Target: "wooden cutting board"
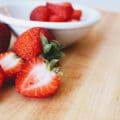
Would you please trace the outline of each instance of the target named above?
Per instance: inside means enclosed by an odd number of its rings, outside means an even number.
[[[39,99],[27,98],[22,96],[16,92],[14,86],[8,86],[2,89],[0,93],[0,120],[120,120],[120,14],[106,12],[103,14],[103,18],[101,22],[94,27],[85,38],[72,46],[65,50],[66,56],[62,59],[61,64],[64,74],[62,85],[56,95],[50,98],[44,99]]]

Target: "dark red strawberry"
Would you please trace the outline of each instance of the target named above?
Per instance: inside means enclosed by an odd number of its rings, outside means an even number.
[[[61,82],[61,79],[59,75],[53,71],[50,70],[49,65],[47,65],[43,58],[34,58],[30,60],[25,63],[22,70],[21,71],[17,76],[16,81],[16,90],[21,94],[28,97],[40,97],[38,98],[48,97],[56,93],[56,92],[60,86]]]
[[[82,11],[80,10],[75,10],[72,12],[71,19],[74,20],[80,20],[82,15]]]
[[[1,66],[0,67],[0,89],[2,87],[3,83],[5,77],[4,72]]]
[[[8,79],[13,77],[21,70],[23,62],[20,57],[19,59],[14,52],[10,51],[9,52],[1,53],[0,56],[0,64],[2,67],[4,71],[6,78]]]
[[[64,21],[68,21],[69,20],[72,13],[72,9],[69,9],[71,8],[67,5],[62,4],[48,3],[47,3],[47,6],[50,11],[51,15],[56,15],[64,19]]]
[[[3,52],[7,51],[8,48],[10,44],[11,32],[10,28],[8,27],[9,26],[3,23],[0,23],[0,53]]]
[[[46,29],[38,27],[33,27],[35,28],[32,28],[28,30],[18,37],[14,45],[14,50],[18,55],[24,59],[28,60],[32,58],[37,56],[43,52],[43,48],[41,40],[41,37],[40,37],[42,33],[47,39],[48,37],[48,41],[52,41],[50,40],[54,39],[54,36]]]
[[[30,20],[41,21],[48,21],[49,19],[49,11],[47,7],[43,6],[39,6],[37,7],[32,11],[30,16]]]

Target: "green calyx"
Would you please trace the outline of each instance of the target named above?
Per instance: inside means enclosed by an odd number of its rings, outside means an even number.
[[[48,70],[53,71],[58,74],[62,76],[63,74],[60,70],[59,66],[58,68],[57,65],[58,63],[60,58],[64,56],[64,54],[62,50],[63,48],[61,44],[57,41],[56,40],[48,41],[48,40],[42,33],[40,36],[42,45],[43,47],[43,54],[41,55],[44,59],[45,57],[45,61],[47,64],[47,68]]]
[[[54,59],[50,61],[46,61],[47,63],[47,67],[49,70],[53,70],[56,65],[57,64],[59,60],[58,59]]]
[[[59,60],[58,59],[54,59],[50,61],[48,61],[46,60],[47,65],[47,69],[51,71],[53,71],[61,76],[63,76],[63,71],[62,73],[59,67],[57,67],[57,64]]]
[[[41,37],[41,40],[43,48],[43,52],[42,56],[49,61],[50,61],[54,59],[58,59],[59,60],[63,55],[64,57],[64,54],[62,50],[62,48],[63,48],[59,42],[55,40],[49,41],[48,40],[42,33],[40,37]]]

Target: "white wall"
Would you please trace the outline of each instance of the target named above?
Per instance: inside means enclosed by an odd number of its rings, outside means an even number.
[[[53,0],[56,1],[76,1],[81,3],[82,4],[86,4],[84,5],[90,6],[96,8],[100,8],[100,9],[113,11],[120,12],[120,0]],[[18,1],[20,2],[21,1],[21,2],[26,0],[1,0],[0,0],[0,4],[7,2],[11,2]],[[31,0],[27,0],[29,3]],[[52,0],[48,0],[46,1],[50,1]],[[36,0],[33,0],[34,1]]]
[[[100,9],[113,11],[120,12],[120,0],[79,0],[80,2],[80,3],[91,6],[96,8],[100,8]]]

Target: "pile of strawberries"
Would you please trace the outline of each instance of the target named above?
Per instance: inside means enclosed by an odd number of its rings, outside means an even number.
[[[59,4],[51,3],[47,3],[45,6],[41,6],[43,5],[37,7],[32,11],[30,16],[30,20],[41,21],[57,22],[64,22],[76,20],[78,21],[80,20],[82,15],[82,11],[80,10],[78,10],[74,9],[71,3],[66,2],[64,3]]]
[[[54,35],[53,35],[46,29],[38,27],[35,27],[28,30],[18,37],[15,42],[12,49],[5,52],[6,51],[1,51],[0,58],[0,87],[2,87],[6,80],[7,81],[15,81],[15,85],[16,91],[17,91],[21,94],[28,97],[47,97],[53,95],[57,91],[61,84],[61,77],[59,73],[59,69],[56,67],[59,60],[59,59],[63,56],[62,47],[55,39]]]
[[[59,68],[57,67],[60,59],[64,54],[63,55],[62,47],[58,41],[56,41],[54,35],[52,34],[46,29],[38,27],[35,27],[28,30],[19,36],[16,40],[11,50],[8,50],[10,43],[11,34],[10,29],[6,24],[0,23],[0,87],[1,87],[8,81],[15,81],[15,85],[16,91],[17,91],[21,94],[28,97],[38,97],[40,98],[44,97],[48,97],[56,93],[61,84],[61,77]],[[82,14],[82,10],[75,10],[71,4],[69,3],[53,4],[55,3],[46,3],[46,5],[44,6],[39,6],[33,10],[30,16],[31,21],[32,20],[40,21],[59,22],[65,22],[75,20],[80,20]]]

